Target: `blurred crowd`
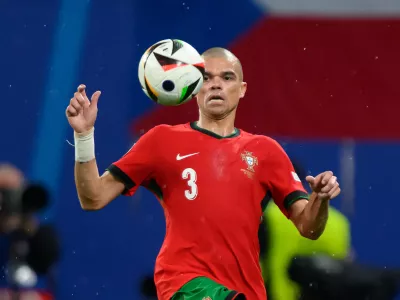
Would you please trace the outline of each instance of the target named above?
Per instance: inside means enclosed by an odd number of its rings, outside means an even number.
[[[50,197],[48,192],[44,186],[28,182],[21,171],[11,164],[2,163],[0,167],[0,300],[28,299],[26,300],[53,299],[56,284],[54,268],[60,257],[61,249],[59,238],[56,230],[52,224],[47,223],[43,224],[38,217],[38,213],[49,205]]]

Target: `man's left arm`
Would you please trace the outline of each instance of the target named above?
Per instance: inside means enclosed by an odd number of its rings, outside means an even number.
[[[326,171],[315,177],[309,176],[306,179],[313,191],[309,198],[309,201],[300,200],[292,204],[289,209],[290,217],[291,220],[295,225],[303,236],[314,240],[319,238],[324,231],[328,217],[329,205],[329,201],[339,195],[340,191],[340,188],[336,178],[331,171]]]
[[[284,150],[276,141],[269,139],[269,143],[265,146],[268,150],[263,160],[263,164],[260,174],[261,182],[266,185],[274,200],[282,212],[292,221],[299,231],[302,236],[311,239],[317,239],[324,231],[328,216],[329,201],[337,196],[340,192],[339,185],[335,176],[329,171],[322,173],[315,177],[307,176],[306,179],[310,186],[313,192],[309,196],[304,188],[302,183],[295,171],[292,163]]]

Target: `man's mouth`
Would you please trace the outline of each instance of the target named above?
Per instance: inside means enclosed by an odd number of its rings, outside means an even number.
[[[222,96],[218,95],[213,95],[209,97],[208,100],[209,101],[223,101],[224,99]]]

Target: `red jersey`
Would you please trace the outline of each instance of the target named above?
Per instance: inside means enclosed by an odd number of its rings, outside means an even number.
[[[244,294],[248,300],[266,300],[266,293],[259,262],[259,251],[258,230],[263,210],[271,196],[284,214],[288,216],[288,207],[297,199],[307,199],[307,194],[298,178],[288,157],[276,141],[268,137],[250,134],[237,129],[233,135],[222,137],[200,128],[194,123],[175,126],[161,125],[154,128],[141,137],[135,145],[119,160],[110,166],[108,170],[125,183],[126,188],[125,195],[132,195],[140,184],[152,191],[160,201],[164,209],[166,220],[166,236],[156,261],[155,272],[155,280],[159,300],[167,300],[187,282],[198,276],[205,276],[228,288]]]

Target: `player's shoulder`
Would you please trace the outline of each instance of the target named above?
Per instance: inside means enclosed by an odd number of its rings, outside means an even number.
[[[262,147],[267,147],[271,149],[277,149],[281,148],[281,146],[278,141],[271,137],[264,135],[250,133],[243,130],[241,130],[242,134],[242,137],[246,140],[250,142],[253,142]]]
[[[161,124],[153,127],[152,131],[159,133],[165,133],[169,132],[171,133],[175,132],[186,131],[188,127],[188,124],[184,123],[186,124],[169,125],[167,124]]]
[[[187,129],[188,125],[186,124],[170,125],[166,124],[160,124],[155,126],[145,133],[148,135],[156,136],[160,136],[165,137],[166,135],[173,134],[179,132],[187,131]]]

